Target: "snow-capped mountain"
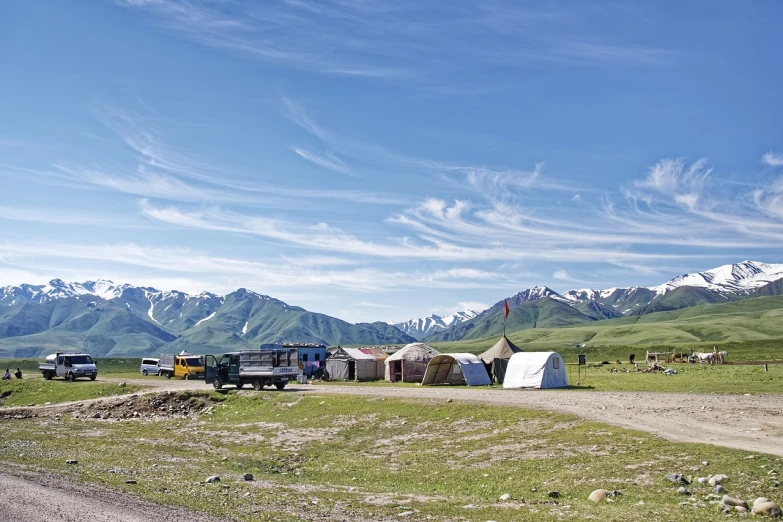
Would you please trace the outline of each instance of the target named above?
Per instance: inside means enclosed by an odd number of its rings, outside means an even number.
[[[466,310],[442,317],[434,314],[424,318],[414,319],[405,322],[393,324],[392,325],[406,334],[419,340],[433,333],[440,331],[469,320],[477,316],[480,313],[472,310]]]
[[[725,265],[707,271],[681,275],[663,284],[649,288],[657,294],[664,294],[678,287],[685,286],[700,287],[719,292],[736,293],[744,293],[759,288],[779,279],[783,278],[783,264],[770,264],[754,261],[744,261],[740,263]]]
[[[654,300],[659,299],[679,288],[686,287],[703,288],[721,295],[736,295],[747,294],[772,282],[783,278],[783,264],[770,264],[754,261],[744,261],[736,264],[730,264],[699,272],[680,275],[665,283],[651,287],[612,288],[604,290],[585,289],[571,290],[564,293],[563,297],[575,304],[592,301],[613,307],[623,314],[628,314],[647,306]]]

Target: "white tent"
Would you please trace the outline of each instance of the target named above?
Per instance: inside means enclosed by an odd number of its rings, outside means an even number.
[[[503,384],[504,388],[558,388],[569,387],[564,362],[561,356],[555,352],[522,352],[513,354],[507,367]]]
[[[438,355],[429,361],[422,381],[422,385],[440,384],[446,382],[452,384],[466,384],[470,386],[491,385],[491,381],[481,360],[475,355],[468,353],[453,353]]]

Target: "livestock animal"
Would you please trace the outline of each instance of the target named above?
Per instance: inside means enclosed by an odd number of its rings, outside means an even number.
[[[715,353],[709,352],[694,352],[691,357],[694,362],[698,361],[700,365],[701,364],[706,363],[714,366],[716,360]]]
[[[727,351],[718,351],[720,352],[715,352],[715,362],[718,364],[724,364],[727,356]]]

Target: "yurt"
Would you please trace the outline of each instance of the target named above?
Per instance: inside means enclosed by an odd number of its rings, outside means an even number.
[[[515,345],[504,335],[503,335],[499,341],[493,346],[478,356],[485,364],[490,377],[502,385],[506,369],[511,356],[523,351]]]
[[[507,367],[503,384],[503,388],[533,388],[540,389],[569,387],[564,362],[561,356],[555,352],[521,352],[513,355],[510,359]]]
[[[421,382],[429,362],[433,358],[440,354],[437,350],[423,343],[411,343],[388,357],[385,366],[385,379],[391,382]]]
[[[326,369],[329,374],[329,380],[336,380],[359,381],[366,380],[376,380],[380,378],[377,366],[377,361],[375,356],[367,354],[356,348],[346,348],[338,347],[336,351],[326,360]]]
[[[481,360],[475,355],[468,353],[439,354],[429,362],[422,381],[422,385],[449,384],[459,384],[471,386],[491,385],[491,380]]]

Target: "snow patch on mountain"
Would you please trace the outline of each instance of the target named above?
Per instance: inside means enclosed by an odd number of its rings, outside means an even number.
[[[661,295],[681,286],[701,287],[720,292],[737,293],[747,292],[759,288],[779,279],[783,278],[783,264],[769,264],[748,260],[740,263],[725,265],[706,271],[681,275],[663,284],[651,288],[657,295]]]
[[[194,324],[194,327],[198,326],[203,323],[213,318],[216,314],[216,312],[213,312],[213,313],[209,315],[203,319],[200,320]]]
[[[434,333],[469,320],[477,316],[480,313],[472,310],[467,310],[441,317],[434,314],[424,318],[414,319],[405,322],[391,324],[395,327],[410,336],[420,340]]]

